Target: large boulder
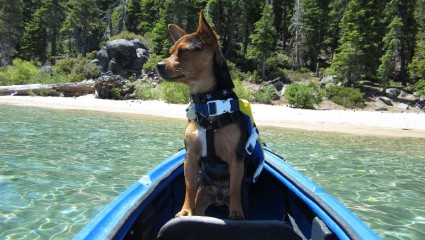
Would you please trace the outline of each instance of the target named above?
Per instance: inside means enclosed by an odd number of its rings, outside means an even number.
[[[386,96],[390,98],[393,98],[394,99],[398,97],[401,91],[399,89],[395,88],[390,88],[386,89]]]
[[[143,64],[148,60],[149,56],[149,51],[145,43],[137,39],[128,40],[126,39],[117,39],[111,41],[107,43],[106,47],[104,47],[97,52],[95,61],[101,68],[102,73],[106,73],[114,75],[119,75],[124,77],[139,76],[141,73]]]

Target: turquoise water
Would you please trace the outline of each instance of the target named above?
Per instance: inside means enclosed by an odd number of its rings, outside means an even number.
[[[83,227],[107,204],[142,175],[183,146],[182,138],[185,125],[184,121],[166,120],[148,120],[135,117],[80,111],[63,111],[0,105],[0,239],[70,239]],[[288,162],[341,201],[385,239],[425,239],[425,174],[425,141],[421,139],[384,138],[300,131],[263,127],[261,131],[263,140],[275,151],[285,156]]]

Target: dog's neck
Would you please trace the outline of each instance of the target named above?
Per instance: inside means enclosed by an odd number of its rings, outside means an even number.
[[[213,76],[208,79],[206,78],[201,79],[203,80],[196,80],[192,82],[189,83],[189,90],[190,94],[199,94],[206,93],[217,90],[217,80]]]

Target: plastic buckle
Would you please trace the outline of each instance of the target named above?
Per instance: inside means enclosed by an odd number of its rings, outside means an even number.
[[[207,102],[208,113],[210,117],[212,117],[220,115],[224,113],[231,112],[231,101],[234,100],[230,98],[226,100],[216,100]]]
[[[253,152],[255,148],[257,142],[258,136],[259,138],[259,133],[256,127],[255,126],[252,130],[252,132],[248,139],[247,144],[246,142],[245,150],[248,155],[251,155]]]

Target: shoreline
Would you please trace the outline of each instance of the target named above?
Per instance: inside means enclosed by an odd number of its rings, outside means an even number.
[[[349,110],[312,110],[296,109],[284,106],[256,104],[251,105],[256,124],[260,127],[265,126],[312,131],[319,131],[361,135],[367,135],[389,137],[402,137],[425,138],[425,113],[405,113],[383,112],[376,112]],[[43,97],[21,96],[0,96],[0,104],[40,107],[53,109],[76,110],[82,110],[136,115],[152,119],[153,117],[170,118],[183,120],[186,118],[185,114],[186,104],[171,104],[160,101],[123,100],[125,101],[97,99],[92,94],[80,97]]]

